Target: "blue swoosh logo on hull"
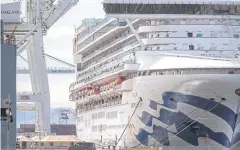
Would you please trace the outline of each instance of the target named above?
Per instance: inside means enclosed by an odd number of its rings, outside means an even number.
[[[145,111],[142,112],[142,116],[138,118],[147,126],[153,128],[153,133],[149,133],[141,127],[139,133],[135,135],[138,140],[144,145],[148,146],[148,136],[150,136],[159,142],[166,146],[170,145],[168,138],[167,133],[173,133],[167,129],[156,125],[152,123],[153,119],[154,118],[168,125],[174,125],[177,127],[177,133],[182,130],[177,136],[186,142],[195,146],[199,146],[198,139],[200,137],[206,137],[211,139],[224,146],[225,147],[229,148],[240,140],[240,133],[236,133],[232,140],[232,142],[223,132],[215,132],[203,124],[196,121],[194,124],[184,130],[183,129],[187,126],[194,121],[187,116],[181,112],[172,112],[166,109],[161,108],[159,114],[160,112],[160,117],[156,117],[152,115]],[[239,117],[237,118],[238,115],[234,113],[231,109],[215,101],[196,96],[190,95],[185,95],[180,93],[174,92],[163,92],[162,97],[164,103],[160,104],[155,101],[151,100],[149,106],[152,110],[157,110],[157,105],[161,105],[171,109],[177,109],[177,103],[185,103],[207,111],[217,105],[217,107],[210,112],[218,116],[227,122],[234,131],[235,126],[237,121],[239,123]],[[186,120],[190,122],[189,124],[181,124],[181,128],[176,126]],[[206,106],[202,107],[205,102]]]
[[[195,121],[189,118],[184,114],[180,112],[172,112],[168,110],[162,109],[160,111],[160,116],[158,119],[147,112],[143,111],[142,113],[142,117],[138,118],[147,126],[152,126],[152,119],[154,118],[164,123],[169,125],[173,125],[175,124],[177,128],[177,132],[176,133],[180,132],[177,136],[186,142],[195,146],[198,146],[198,138],[201,137],[207,137],[211,139],[224,146],[229,148],[231,144],[230,141],[227,136],[223,133],[219,132],[215,132],[210,129],[204,125],[198,122],[196,122],[191,126],[187,128],[186,128],[191,122]],[[153,125],[153,133],[149,134],[148,132],[148,135],[152,136],[154,139],[161,143],[165,142],[165,140],[158,140],[162,138],[163,138],[167,140],[168,138],[167,134],[165,134],[169,132],[173,134],[175,134],[172,132],[167,130],[167,129]],[[140,132],[144,130],[143,128],[136,137],[142,141],[144,141],[144,139],[139,138],[144,136],[141,134],[145,134],[147,133],[142,133]],[[177,127],[183,120],[187,120],[186,124],[182,124],[178,127]]]
[[[162,95],[163,102],[165,102],[162,105],[169,108],[176,109],[177,109],[177,103],[185,103],[199,108],[202,104],[207,103],[207,104],[209,107],[200,108],[206,110],[207,110],[217,105],[219,105],[210,113],[212,113],[218,116],[228,123],[231,127],[233,131],[234,130],[236,121],[236,114],[229,108],[222,104],[219,104],[218,102],[203,98],[198,96],[190,95],[186,95],[181,93],[173,92],[164,92]],[[171,101],[170,98],[174,100],[174,102]]]

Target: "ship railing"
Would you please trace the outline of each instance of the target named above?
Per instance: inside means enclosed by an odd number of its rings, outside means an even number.
[[[89,58],[98,53],[106,50],[110,48],[108,47],[111,47],[111,49],[115,49],[116,48],[110,45],[115,45],[115,43],[120,43],[118,42],[122,41],[127,38],[128,33],[124,33],[126,32],[123,33],[119,36],[117,40],[114,38],[110,39],[110,40],[105,42],[93,51],[93,53],[89,53],[89,54],[83,56],[83,61],[87,60]]]
[[[36,110],[36,108],[35,104],[27,103],[18,103],[17,106],[17,110],[22,111],[26,110],[27,111],[31,111]]]
[[[118,71],[122,69],[124,69],[124,64],[131,64],[135,63],[133,59],[129,59],[125,61],[118,60],[114,63],[109,65],[110,64],[106,64],[106,66],[104,66],[101,68],[97,70],[95,70],[97,71],[90,74],[92,75],[88,75],[78,80],[85,82],[88,82],[93,80],[99,77],[105,76],[106,74],[110,74]]]
[[[115,27],[113,28],[109,31],[102,35],[97,37],[97,38],[94,39],[96,40],[90,40],[93,42],[88,42],[87,45],[81,45],[80,49],[79,47],[78,49],[78,53],[83,53],[83,52],[88,50],[91,49],[99,49],[99,45],[102,45],[102,43],[106,43],[106,44],[110,43],[110,42],[115,40],[114,36],[116,35],[117,34],[114,34],[115,32],[119,33],[118,35],[117,33],[118,37],[120,33],[121,36],[121,31],[124,35],[125,32],[124,31],[128,32],[129,34],[130,30],[128,30],[129,25],[120,25],[120,21],[119,24]],[[82,47],[84,48],[81,48]]]
[[[86,31],[84,30],[88,30],[90,31],[85,34],[80,36],[82,36],[83,37],[79,38],[79,40],[83,39],[87,37],[87,35],[92,34],[92,33],[97,31],[104,27],[104,25],[106,25],[110,22],[114,20],[113,18],[108,18],[104,19],[96,25],[89,30],[88,28],[84,29],[82,32]],[[83,26],[79,26],[77,29],[78,32],[82,27]]]
[[[96,49],[93,53],[88,54],[84,56],[83,57],[83,61],[86,61],[87,60],[96,54],[98,54],[103,51],[110,50],[108,49],[116,47],[119,44],[123,42],[127,39],[132,38],[130,37],[134,37],[134,34],[130,33],[130,29],[126,28],[126,29],[127,30],[122,33],[117,37],[118,39],[113,38],[108,41],[104,42],[103,43],[103,44],[97,47],[97,51]],[[138,22],[138,20],[134,20],[133,23],[134,24]],[[122,45],[129,45],[129,41],[124,44]],[[134,25],[134,27],[138,28],[137,25]],[[101,49],[100,51],[98,47],[101,47]],[[113,41],[113,43],[109,43],[111,42]]]
[[[128,74],[126,77],[126,79],[131,79],[135,77],[144,76],[150,76],[155,75],[153,76],[160,75],[175,75],[192,74],[240,74],[240,69],[238,68],[222,68],[216,67],[218,68],[179,68],[173,69],[175,68],[169,69],[163,69],[147,70],[143,70]]]
[[[89,35],[85,37],[87,38],[81,38],[78,40],[77,41],[77,45],[80,45],[77,50],[79,51],[80,50],[86,46],[85,44],[81,44],[84,43],[86,41],[92,41],[89,43],[87,45],[90,44],[91,44],[91,42],[93,42],[97,40],[103,35],[107,33],[109,31],[113,29],[118,27],[117,24],[110,24],[106,26],[101,29],[100,30],[99,32],[96,32],[96,33],[92,35],[88,34]],[[101,30],[103,31],[101,32],[100,32]],[[97,37],[96,35],[98,33]]]
[[[94,90],[86,91],[80,91],[72,92],[69,96],[69,100],[71,101],[85,99],[94,99],[101,98],[99,97],[101,94],[101,97],[114,94],[115,93],[117,92],[118,93],[116,90],[118,90],[121,86],[117,84],[114,82],[108,85],[105,85],[100,87],[99,93],[94,93]]]
[[[135,42],[127,46],[125,46],[125,43],[123,46],[119,47],[118,48],[114,50],[115,49],[111,49],[105,52],[104,52],[97,56],[93,59],[89,61],[83,63],[84,67],[83,65],[82,71],[83,70],[87,68],[89,68],[95,65],[95,64],[100,62],[104,60],[110,59],[110,57],[113,57],[111,56],[122,54],[118,52],[123,52],[127,50],[130,50],[136,48],[137,42]]]
[[[70,85],[70,90],[71,92],[74,88],[74,86],[80,83],[86,83],[91,81],[97,78],[100,78],[112,73],[119,71],[123,69],[124,69],[124,63],[120,64],[119,63],[118,67],[107,72],[105,71],[103,71],[98,74],[93,74],[95,75],[91,78],[87,78],[80,80],[79,80],[75,82]]]
[[[36,95],[41,95],[42,93],[31,92],[25,91],[27,92],[17,92],[17,95],[21,96],[25,96]]]
[[[122,103],[122,99],[120,98],[116,98],[118,99],[108,100],[104,99],[102,103],[102,100],[90,101],[84,102],[86,103],[79,104],[78,108],[76,109],[78,113],[89,111],[97,108],[101,108],[106,107],[118,105]]]
[[[77,78],[79,81],[79,77],[83,78],[91,73],[97,72],[99,70],[107,68],[115,65],[119,63],[124,62],[123,57],[128,55],[132,53],[131,49],[130,49],[126,50],[126,51],[119,54],[113,57],[111,57],[102,62],[100,61],[99,63],[95,64],[95,66],[90,68],[90,69],[85,70],[78,74]]]
[[[24,95],[24,96],[27,95],[33,95],[33,92],[29,92],[27,91],[25,92],[17,92],[17,95],[21,95],[19,96]]]
[[[121,34],[117,36],[119,37],[115,37],[118,38],[124,37],[123,38],[123,39],[127,39],[126,38],[128,34],[129,36],[130,30],[128,27],[130,26],[126,25],[128,26],[125,25],[124,27],[120,27],[118,26],[114,28],[110,31],[105,34],[107,34],[111,34],[113,32],[119,30],[117,29],[122,29],[119,31],[123,33],[122,34],[120,33]],[[99,42],[105,35],[104,33],[104,35],[100,36],[102,37],[96,38],[97,40],[94,41],[98,41],[98,44],[96,43],[94,43],[95,47],[95,49],[99,49],[100,46],[99,45],[107,45],[108,47],[109,43],[111,43],[113,40],[113,43],[117,42],[116,39],[114,38],[113,37],[105,41],[102,41],[102,43]],[[83,46],[85,47],[80,50],[77,52],[82,52],[88,49],[89,49],[90,46],[93,46],[92,44],[93,44],[92,42],[88,42],[87,45],[86,47],[86,45],[82,45],[83,48]],[[139,25],[134,25],[135,29],[137,29],[138,31]],[[139,21],[137,20],[136,20],[132,23],[134,24]],[[118,40],[121,41],[121,39]],[[94,47],[90,47],[92,48]],[[113,35],[114,37],[114,34]],[[103,43],[105,44],[102,44]]]
[[[102,78],[106,76],[110,75],[121,70],[123,70],[126,64],[135,64],[135,60],[133,59],[129,59],[129,60],[119,63],[116,65],[108,68],[104,70],[100,70],[99,72],[93,74],[92,77],[89,77],[79,80],[76,81],[70,85],[69,90],[71,92],[73,91],[76,85],[81,84],[87,84],[85,83],[90,82],[98,78]]]
[[[194,24],[188,23],[187,24],[186,19],[179,19],[179,22],[176,22],[176,19],[173,24],[169,19],[169,21],[160,19],[156,20],[152,19],[153,20],[146,20],[144,25],[142,26],[151,26],[166,25],[200,25],[198,24]],[[240,24],[240,22],[235,20],[230,20],[228,23],[229,26],[239,26]],[[201,23],[201,25],[212,25],[212,20],[214,20],[214,19],[210,19],[208,18],[207,17],[206,22]],[[226,23],[221,21],[217,21],[213,23],[215,24],[213,25],[226,25]],[[216,19],[216,20],[220,20],[218,19]]]

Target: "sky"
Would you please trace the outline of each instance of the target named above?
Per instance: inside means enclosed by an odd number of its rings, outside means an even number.
[[[61,18],[48,30],[47,34],[44,38],[44,45],[45,53],[49,54],[53,56],[61,59],[65,61],[73,63],[73,59],[72,54],[73,48],[72,41],[74,37],[74,29],[81,24],[81,20],[85,18],[104,18],[105,14],[102,7],[102,0],[79,0],[78,4],[74,7]],[[70,83],[74,82],[75,76],[74,74],[69,74],[67,75],[61,74],[59,75],[48,75],[51,97],[51,107],[74,107],[74,103],[68,100],[69,92],[68,90]],[[31,91],[30,75],[17,75],[17,91]],[[19,67],[27,66],[22,60],[18,58],[17,62]],[[47,66],[57,66],[60,65],[53,62],[54,61],[47,60]]]

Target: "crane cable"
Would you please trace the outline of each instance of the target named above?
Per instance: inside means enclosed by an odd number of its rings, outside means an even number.
[[[9,45],[11,38],[12,38],[14,33],[15,33],[16,29],[20,23],[19,21],[15,26],[9,38],[7,39],[6,40],[6,41]],[[20,0],[20,7],[21,5],[23,0]]]
[[[117,146],[121,139],[126,130],[130,123],[132,118],[136,111],[141,101],[142,102],[143,101],[141,97],[140,97],[138,102],[129,120],[127,124],[120,137],[116,144],[116,146]]]

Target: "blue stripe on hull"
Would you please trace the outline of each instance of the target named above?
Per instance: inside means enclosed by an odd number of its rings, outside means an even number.
[[[142,116],[138,118],[147,126],[152,126],[152,119],[154,118],[166,124],[171,125],[175,125],[177,129],[177,133],[180,132],[180,133],[176,135],[176,136],[180,138],[186,142],[192,145],[197,146],[199,145],[198,140],[199,137],[207,137],[211,139],[224,146],[229,148],[231,144],[230,145],[230,141],[228,138],[224,133],[220,132],[215,132],[210,129],[204,125],[198,122],[195,122],[184,114],[180,112],[172,112],[161,108],[160,113],[161,114],[159,118],[157,118],[153,116],[147,112],[143,111]],[[162,140],[158,140],[162,138],[167,139],[169,138],[167,134],[165,134],[169,132],[173,134],[175,133],[168,131],[168,129],[167,129],[153,125],[153,133],[147,135],[149,135],[159,142],[161,143],[165,142]],[[145,131],[144,133],[141,133],[144,129],[140,131],[140,136],[138,133],[137,137],[140,141],[144,141],[145,137],[142,135],[146,135]],[[183,120],[187,120],[186,123],[181,123],[183,124],[179,125]],[[192,123],[193,123],[190,127],[189,125]]]
[[[210,113],[212,113],[218,116],[228,123],[234,131],[234,129],[236,121],[236,115],[231,109],[227,107],[222,104],[218,104],[218,102],[207,99],[200,97],[192,95],[186,95],[181,93],[173,92],[164,92],[162,95],[163,102],[164,102],[163,106],[174,109],[177,109],[177,103],[185,103],[199,108],[200,107],[206,102],[208,107],[200,108],[206,110],[207,110],[217,105],[219,105]],[[169,99],[173,99],[175,101],[173,101]]]
[[[229,148],[234,144],[240,141],[240,132],[235,134],[231,141],[224,133],[220,132],[215,132],[203,124],[196,121],[193,125],[184,130],[183,129],[187,126],[192,122],[195,122],[186,115],[181,112],[172,112],[166,109],[162,108],[161,107],[160,112],[160,117],[156,117],[152,115],[145,111],[142,112],[142,116],[138,118],[147,126],[153,128],[153,133],[149,133],[141,127],[136,137],[142,144],[147,146],[149,143],[148,137],[150,136],[160,143],[165,143],[162,145],[169,146],[170,144],[168,138],[168,132],[173,133],[167,129],[153,124],[153,118],[158,120],[168,125],[175,125],[177,128],[177,133],[182,130],[177,136],[186,142],[192,145],[197,146],[199,145],[198,140],[199,137],[206,137],[213,140],[218,143],[227,148]],[[155,101],[151,100],[150,101],[149,107],[154,110],[157,110],[157,106],[161,105],[171,109],[177,109],[177,103],[185,103],[207,111],[211,108],[216,107],[210,112],[218,116],[228,123],[231,128],[235,132],[234,130],[236,126],[240,121],[239,115],[234,113],[231,109],[215,101],[192,95],[186,95],[181,93],[175,92],[165,92],[162,94],[163,104],[160,104]],[[179,127],[177,126],[185,120],[186,120],[185,124],[181,124]]]

